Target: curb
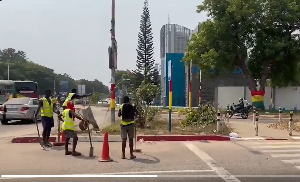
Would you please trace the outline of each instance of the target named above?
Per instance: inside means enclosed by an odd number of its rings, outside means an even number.
[[[296,140],[300,140],[300,137],[280,138],[273,138],[255,137],[235,138],[227,136],[217,135],[141,135],[137,136],[137,141],[169,141],[204,141],[202,140],[211,141],[261,141],[265,140],[272,141],[277,141]],[[16,137],[11,140],[11,143],[39,143],[39,141],[38,137],[32,136],[26,136],[22,137]],[[109,138],[109,142],[120,142],[122,141],[119,135],[110,135]],[[102,136],[93,136],[92,138],[92,142],[102,142],[104,141],[104,137]],[[89,137],[87,136],[78,136],[78,142],[89,142]],[[49,142],[56,142],[56,137],[52,136],[49,138]]]
[[[16,137],[11,140],[11,143],[39,143],[39,138],[36,136],[25,136],[23,137]],[[113,135],[109,136],[109,142],[120,142],[122,141],[120,137],[121,136],[116,135]],[[94,142],[103,142],[104,140],[104,136],[92,136],[91,141]],[[87,136],[78,136],[78,142],[89,142],[89,137]],[[49,138],[49,142],[56,142],[57,137],[52,136]]]
[[[230,141],[230,137],[226,136],[216,135],[139,135],[141,136],[137,136],[137,140],[150,141],[199,141],[203,140],[220,141]]]

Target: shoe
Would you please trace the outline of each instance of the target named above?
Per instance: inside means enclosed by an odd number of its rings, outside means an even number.
[[[50,143],[49,143],[45,145],[47,146],[45,147],[49,147],[50,148],[54,146]]]

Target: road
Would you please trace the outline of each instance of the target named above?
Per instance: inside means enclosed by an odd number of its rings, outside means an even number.
[[[86,156],[78,157],[64,156],[63,148],[59,147],[45,151],[41,150],[39,144],[10,144],[9,140],[1,139],[0,142],[1,149],[0,174],[11,175],[115,175],[158,175],[158,178],[132,178],[125,180],[137,182],[155,181],[166,182],[171,180],[180,181],[222,182],[226,181],[235,182],[251,182],[255,181],[276,182],[300,182],[300,177],[296,178],[286,177],[284,178],[272,175],[300,175],[300,169],[294,166],[300,166],[300,142],[286,142],[280,141],[270,142],[264,141],[258,142],[250,141],[228,142],[176,142],[138,143],[137,148],[142,149],[142,153],[137,153],[137,160],[120,159],[120,143],[116,142],[110,142],[110,155],[114,162],[100,163],[97,159],[101,155],[102,143],[95,143],[94,158],[87,157],[89,151],[89,147],[88,143],[79,143],[78,150]],[[5,178],[0,178],[1,182],[19,181],[22,182],[47,182],[58,181],[65,182],[82,181],[81,179],[73,178],[14,178],[9,177]],[[125,181],[121,178],[102,178],[101,181]],[[97,178],[85,178],[84,180],[89,182],[100,181]],[[267,179],[266,175],[270,175]]]
[[[20,121],[13,121],[6,125],[1,125],[0,123],[0,138],[11,138],[17,136],[26,136],[37,135],[36,125],[33,123],[23,123]],[[95,107],[91,106],[94,116],[95,120],[97,121],[100,128],[106,127],[106,126],[110,125],[110,112],[106,112],[108,108]],[[57,118],[56,114],[54,114],[55,126],[52,131],[52,134],[56,134],[57,130]],[[40,130],[42,130],[42,126],[40,121],[38,125]],[[75,125],[78,126],[79,121],[75,119]],[[76,108],[84,108],[81,106],[76,104]]]

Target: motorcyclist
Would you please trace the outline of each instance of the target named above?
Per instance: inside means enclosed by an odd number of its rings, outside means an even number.
[[[235,106],[236,110],[239,110],[245,107],[244,103],[244,99],[242,98],[240,98],[239,101],[240,102],[236,105]]]

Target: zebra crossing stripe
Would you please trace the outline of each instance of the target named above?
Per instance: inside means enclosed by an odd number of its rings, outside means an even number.
[[[300,163],[300,159],[291,159],[289,160],[282,160],[283,162],[291,164],[296,164]]]
[[[266,153],[283,153],[296,152],[300,152],[300,149],[293,149],[289,150],[261,150],[261,152]]]
[[[286,158],[291,157],[300,157],[300,154],[271,154],[270,156],[275,158],[282,157],[288,157]]]
[[[299,144],[300,146],[300,142],[263,142],[259,143],[254,143],[254,145],[275,145],[273,144],[278,145],[292,145]]]
[[[252,146],[253,148],[262,149],[269,149],[284,148],[300,148],[300,145],[280,145],[276,146]]]

